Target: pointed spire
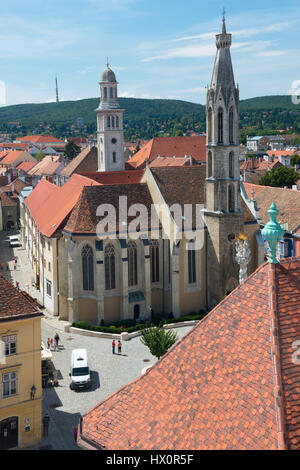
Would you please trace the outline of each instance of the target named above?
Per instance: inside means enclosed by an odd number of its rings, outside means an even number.
[[[222,27],[222,33],[223,35],[227,34],[226,30],[225,17],[225,12],[226,14],[225,8],[223,8],[223,12]]]

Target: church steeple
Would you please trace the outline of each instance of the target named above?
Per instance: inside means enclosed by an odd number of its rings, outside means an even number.
[[[242,232],[242,223],[243,219],[241,209],[239,166],[239,155],[238,151],[239,141],[239,91],[235,84],[230,51],[232,37],[226,30],[225,16],[223,13],[222,32],[216,35],[216,45],[217,49],[211,83],[207,91],[206,111],[207,115],[207,167],[206,190],[206,203],[204,214],[209,236],[209,259],[216,264],[209,270],[214,273],[210,282],[210,296],[213,301],[220,301],[225,293],[226,273],[230,274],[238,280],[238,268],[234,271],[234,260],[230,242],[236,234]]]
[[[115,74],[111,69],[107,57],[106,68],[101,75],[100,84],[100,102],[99,106],[96,110],[97,116],[97,130],[98,152],[98,171],[103,171],[124,170],[125,166],[124,151],[123,118],[124,109],[120,109],[118,101],[118,92],[117,88],[118,84]]]

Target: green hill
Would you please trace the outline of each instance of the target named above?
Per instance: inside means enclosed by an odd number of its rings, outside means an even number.
[[[72,135],[88,135],[96,132],[96,116],[95,111],[99,103],[99,98],[93,98],[75,101],[67,101],[56,103],[26,104],[0,107],[0,130],[5,131],[12,128],[6,126],[8,122],[20,122],[21,128],[12,130],[17,134],[21,134],[49,132],[59,137],[66,137]],[[199,133],[205,132],[205,106],[180,100],[119,98],[120,106],[125,109],[124,121],[125,133],[125,139],[140,137],[145,139],[161,135],[181,135],[188,130],[193,130]],[[300,132],[300,107],[293,104],[290,96],[278,96],[268,96],[244,100],[240,102],[241,119],[240,124],[242,129],[249,134],[261,131],[269,132],[278,129],[285,129],[292,132]],[[86,126],[76,131],[77,117],[83,117]]]

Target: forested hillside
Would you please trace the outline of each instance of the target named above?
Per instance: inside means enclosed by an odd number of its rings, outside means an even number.
[[[70,135],[88,135],[96,133],[96,118],[95,111],[99,103],[99,98],[93,98],[76,101],[66,101],[57,103],[28,104],[9,106],[0,108],[0,131],[9,131],[18,135],[23,134],[48,132],[60,137],[66,137]],[[181,135],[189,131],[200,133],[205,132],[205,106],[178,100],[119,98],[120,106],[125,109],[124,119],[126,140],[138,138],[148,139],[154,136],[167,135]],[[245,140],[245,136],[275,132],[279,129],[292,133],[300,133],[300,105],[293,104],[290,96],[267,96],[240,101],[240,118],[241,140]],[[76,120],[80,117],[84,119],[84,127],[78,127]],[[20,123],[20,127],[13,127],[7,123],[16,121]]]

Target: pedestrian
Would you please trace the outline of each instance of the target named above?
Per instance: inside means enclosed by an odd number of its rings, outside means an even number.
[[[16,287],[19,291],[19,283],[20,282],[16,281]]]
[[[51,338],[50,343],[50,347],[51,345],[50,349],[52,350],[53,348],[53,338]]]
[[[113,338],[112,345],[112,354],[115,354],[115,342]]]
[[[50,349],[51,344],[50,339],[51,338],[48,338],[47,343],[48,349]]]
[[[77,442],[78,429],[77,426],[74,426],[73,428],[74,440],[76,444]]]
[[[58,333],[56,333],[54,338],[56,343],[56,347],[58,347],[59,339],[60,339]]]
[[[53,341],[53,350],[56,351],[56,342],[55,338],[51,341]]]
[[[121,353],[122,344],[120,340],[118,342],[118,354],[122,354]]]
[[[44,437],[48,437],[48,433],[49,423],[50,418],[48,413],[46,413],[43,418],[43,433]]]

